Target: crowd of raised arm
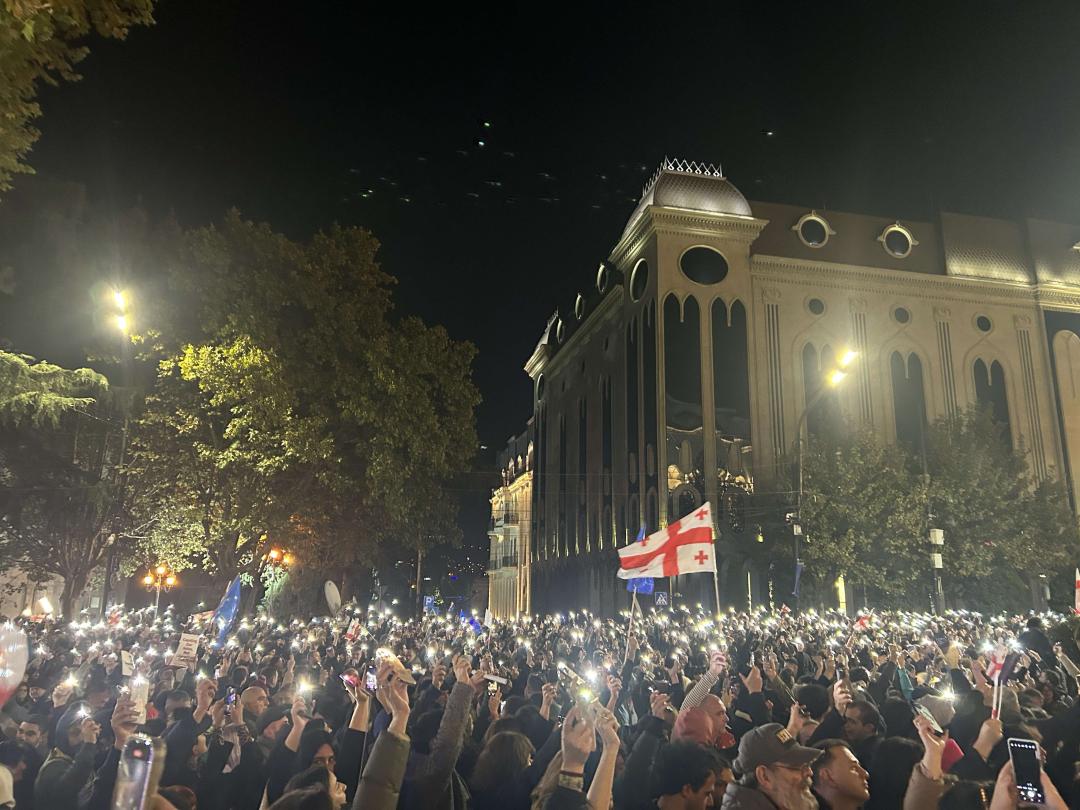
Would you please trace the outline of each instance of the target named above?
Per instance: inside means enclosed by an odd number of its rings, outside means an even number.
[[[307,620],[245,619],[225,637],[172,614],[131,613],[95,623],[18,620],[30,643],[26,676],[0,711],[0,806],[46,810],[106,810],[112,807],[125,744],[143,735],[163,741],[158,788],[146,807],[212,810],[279,808],[378,810],[617,810],[724,808],[739,810],[1019,808],[1033,772],[1044,806],[1080,810],[1080,721],[1075,640],[1053,645],[1047,634],[1062,617],[992,617],[961,611],[935,617],[922,614],[731,613],[715,616],[682,608],[635,617],[601,618],[582,612],[481,625],[473,616],[430,616],[409,620],[350,607],[337,616]],[[1042,761],[1017,776],[1009,740],[1033,740]],[[193,659],[175,656],[182,632],[201,636]]]

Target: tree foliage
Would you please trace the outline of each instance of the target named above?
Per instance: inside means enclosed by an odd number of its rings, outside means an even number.
[[[307,562],[336,570],[372,559],[373,548],[382,541],[417,548],[433,534],[453,540],[456,528],[454,502],[445,493],[446,482],[467,465],[476,444],[473,422],[478,395],[470,377],[474,349],[413,318],[392,316],[392,280],[376,263],[377,241],[364,229],[334,227],[301,244],[232,212],[220,225],[190,232],[172,263],[176,293],[187,305],[169,304],[181,317],[168,322],[147,342],[167,354],[140,426],[134,450],[140,475],[154,481],[144,505],[148,516],[188,523],[159,537],[199,538],[198,556],[224,579],[240,571],[256,574],[268,544],[287,547]]]
[[[68,370],[31,357],[0,350],[0,424],[17,424],[29,422],[37,426],[48,424],[55,427],[63,414],[78,408],[88,408],[94,401],[94,395],[107,390],[108,384],[105,377],[89,369]]]
[[[1053,573],[1071,566],[1080,550],[1080,536],[1061,482],[1052,479],[1036,485],[1022,451],[1011,448],[988,410],[975,408],[929,426],[925,438],[925,474],[922,450],[883,444],[872,431],[840,433],[811,443],[805,461],[806,471],[802,514],[807,541],[803,550],[807,580],[821,591],[839,574],[872,590],[878,603],[926,608],[931,585],[929,528],[944,530],[943,574],[949,599],[967,607],[1020,609],[1030,607],[1029,574]]]
[[[8,189],[13,175],[32,171],[23,161],[40,134],[31,123],[42,113],[35,98],[42,84],[56,85],[61,81],[76,81],[79,77],[75,67],[88,54],[88,48],[78,43],[91,34],[122,40],[133,26],[152,24],[153,0],[4,0],[0,5],[0,109],[0,191]]]

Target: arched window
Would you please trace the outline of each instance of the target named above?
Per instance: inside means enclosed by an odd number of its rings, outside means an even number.
[[[1002,429],[1004,439],[1011,448],[1012,444],[1010,418],[1006,392],[1004,370],[1000,362],[995,360],[989,366],[981,359],[977,359],[974,364],[975,388],[977,402],[981,405],[990,409],[995,423]]]
[[[919,448],[922,444],[926,419],[922,364],[915,352],[904,355],[897,351],[892,353],[890,362],[897,441]]]
[[[723,300],[717,299],[712,306],[713,376],[717,434],[727,436],[736,436],[750,440],[750,407],[746,315],[745,309],[740,301],[733,302],[729,311]]]

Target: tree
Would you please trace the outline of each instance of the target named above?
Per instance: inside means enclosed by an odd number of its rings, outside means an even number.
[[[123,540],[122,527],[128,525],[126,480],[122,470],[124,431],[101,402],[91,409],[63,416],[57,429],[30,426],[0,432],[0,468],[5,486],[0,492],[0,566],[17,566],[41,580],[59,576],[64,582],[60,608],[63,615],[71,616],[74,600],[80,595],[112,544]]]
[[[930,506],[935,526],[945,531],[944,572],[949,592],[972,605],[1017,608],[1029,607],[1027,572],[1037,565],[1041,571],[1052,571],[1071,564],[1080,548],[1076,523],[1061,484],[1053,479],[1036,485],[1027,463],[1024,448],[1013,449],[988,408],[973,408],[933,424],[927,434],[927,465],[931,477]]]
[[[42,83],[55,85],[62,81],[76,81],[79,77],[75,67],[88,54],[88,48],[77,43],[91,34],[123,40],[132,26],[152,24],[153,0],[6,0],[0,7],[0,110],[0,191],[7,190],[14,174],[33,171],[23,161],[40,134],[31,124],[42,112],[35,98]]]
[[[821,593],[839,576],[873,589],[884,604],[909,604],[919,602],[913,596],[923,571],[926,550],[922,541],[926,513],[924,485],[911,473],[909,456],[898,447],[883,444],[870,429],[833,434],[823,440],[812,439],[804,459],[805,475],[802,513],[805,536],[802,557],[806,565],[804,578]]]
[[[300,244],[231,212],[220,225],[187,233],[181,250],[168,261],[175,269],[171,310],[155,319],[164,326],[147,340],[169,356],[160,368],[157,392],[140,424],[136,453],[142,471],[168,467],[146,514],[186,515],[202,528],[203,557],[224,576],[229,570],[257,571],[267,544],[289,547],[301,562],[336,571],[335,580],[360,563],[370,564],[380,542],[418,549],[433,535],[452,540],[457,536],[455,503],[445,495],[446,482],[466,466],[476,446],[473,411],[480,398],[470,378],[474,347],[451,340],[444,329],[409,318],[392,318],[391,278],[376,263],[377,241],[365,229],[333,227]]]
[[[56,426],[63,414],[76,409],[89,407],[94,401],[94,395],[107,389],[108,385],[106,378],[89,369],[68,370],[28,356],[0,351],[0,423],[17,424],[28,421],[37,426],[47,424]]]

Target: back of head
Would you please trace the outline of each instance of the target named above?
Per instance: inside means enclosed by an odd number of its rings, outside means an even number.
[[[197,798],[195,793],[191,788],[181,785],[171,785],[173,786],[161,787],[158,791],[159,795],[167,801],[178,810],[196,810],[197,804]]]
[[[705,784],[710,774],[715,775],[720,771],[720,757],[714,749],[689,741],[676,741],[662,748],[654,761],[652,773],[654,797],[675,795],[680,793],[685,786],[690,786],[692,790],[697,791]]]
[[[828,690],[819,684],[809,683],[800,685],[795,692],[798,703],[806,709],[812,719],[820,721],[829,709],[830,705]]]
[[[890,698],[881,706],[880,715],[885,727],[884,733],[891,737],[907,737],[913,739],[917,739],[917,732],[913,723],[914,713],[907,701],[897,698]]]
[[[525,733],[525,726],[521,719],[517,717],[501,717],[490,724],[485,732],[483,741],[485,745],[496,735],[500,733],[509,732]]]
[[[30,747],[23,743],[13,740],[4,740],[0,745],[0,765],[7,766],[10,770],[16,768],[21,761],[26,760],[32,755]]]
[[[325,789],[313,787],[286,793],[269,807],[269,810],[334,810],[333,803],[329,794]]]
[[[851,703],[849,707],[857,710],[863,723],[874,726],[878,735],[883,735],[886,733],[885,723],[879,710],[874,704],[864,700],[856,700]],[[909,714],[908,718],[910,722],[910,709],[908,709]]]
[[[329,772],[326,767],[319,765],[314,765],[295,775],[289,780],[285,787],[285,794],[291,791],[304,790],[310,788],[320,788],[329,791]]]
[[[419,753],[424,754],[430,753],[430,746],[436,735],[442,719],[443,709],[432,709],[420,715],[413,723],[409,730],[412,741],[412,748]]]
[[[899,737],[890,737],[883,740],[877,749],[871,763],[861,763],[869,772],[870,800],[866,806],[869,810],[878,810],[885,808],[900,810],[913,769],[922,757],[923,753],[921,746],[913,740]]]
[[[938,810],[984,810],[990,805],[994,790],[994,784],[989,782],[965,781],[955,782],[943,795],[939,801]]]
[[[672,741],[685,740],[704,745],[710,744],[714,736],[714,727],[711,719],[705,711],[698,706],[682,710],[676,719],[671,735]]]
[[[525,735],[518,732],[505,731],[493,735],[487,742],[480,754],[473,769],[470,785],[476,791],[490,791],[507,782],[510,775],[517,775],[527,767],[534,750],[533,745]]]

